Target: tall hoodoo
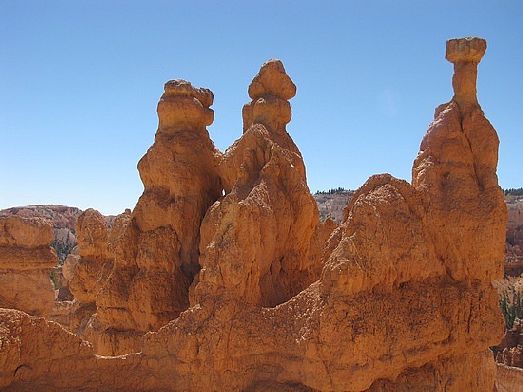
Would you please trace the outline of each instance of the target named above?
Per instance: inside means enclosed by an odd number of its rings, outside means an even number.
[[[454,100],[463,107],[472,104],[477,104],[476,88],[477,72],[477,67],[485,53],[486,49],[486,40],[475,37],[468,37],[466,38],[447,40],[446,51],[446,59],[450,62],[454,64],[454,74],[452,79],[452,83],[454,91]]]
[[[436,109],[435,118],[424,138],[413,166],[412,185],[385,175],[372,176],[353,196],[346,210],[346,220],[330,239],[332,251],[323,271],[322,286],[324,298],[335,303],[345,295],[358,296],[371,291],[385,293],[388,298],[407,295],[413,287],[425,286],[434,300],[446,302],[447,310],[442,313],[461,314],[466,307],[467,320],[453,316],[445,321],[453,326],[443,334],[445,341],[433,342],[430,351],[444,349],[446,353],[440,364],[432,358],[411,374],[401,375],[393,382],[376,381],[371,390],[390,391],[403,388],[417,390],[416,383],[427,376],[427,385],[439,385],[443,379],[448,390],[493,390],[493,364],[487,348],[499,340],[503,328],[497,309],[497,296],[490,282],[502,276],[502,267],[506,213],[502,193],[496,177],[498,140],[496,132],[484,116],[476,97],[477,66],[485,50],[485,41],[477,38],[449,40],[447,44],[447,58],[456,65],[453,83],[455,94],[452,100]],[[388,346],[406,343],[411,337],[410,333],[401,333],[402,325],[416,325],[407,320],[393,328],[397,338],[386,337]],[[458,362],[462,368],[460,377],[455,379],[448,370],[436,370]],[[425,324],[424,330],[438,335],[447,328],[430,323]],[[432,336],[418,337],[424,352]],[[333,342],[343,337],[329,331],[324,337]],[[472,345],[472,330],[482,326],[481,337],[477,334]],[[448,296],[453,289],[461,295],[453,298]],[[379,354],[380,348],[365,354],[372,356]],[[409,342],[410,351],[419,343]],[[390,371],[395,360],[391,359],[388,365]]]
[[[170,227],[175,233],[180,247],[179,262],[183,270],[191,280],[199,269],[198,258],[199,227],[207,208],[221,195],[221,184],[216,172],[217,160],[220,154],[215,148],[205,128],[213,123],[214,113],[210,108],[214,98],[213,93],[207,89],[193,87],[189,82],[182,80],[173,80],[165,83],[165,91],[158,104],[159,127],[154,144],[137,165],[145,190],[133,213],[140,231],[150,231],[162,227]]]
[[[419,153],[413,164],[412,185],[423,193],[431,223],[430,227],[435,239],[435,245],[452,278],[461,280],[465,278],[487,280],[500,278],[504,253],[503,239],[506,222],[506,208],[496,175],[499,140],[496,132],[480,108],[476,95],[477,66],[486,49],[485,40],[477,38],[462,38],[447,41],[446,59],[454,63],[454,74],[453,78],[454,96],[451,101],[438,107],[435,113],[435,117],[422,141]]]
[[[190,83],[182,80],[173,80],[166,83],[164,92],[158,104],[159,125],[154,144],[139,162],[138,169],[145,189],[132,213],[119,216],[112,228],[105,228],[106,242],[89,244],[87,237],[79,240],[80,248],[99,248],[102,260],[110,260],[114,265],[96,298],[97,314],[89,325],[94,330],[89,333],[96,337],[98,353],[115,354],[136,349],[140,336],[147,331],[158,329],[188,307],[189,287],[199,269],[198,256],[199,230],[201,221],[207,209],[221,194],[221,183],[216,171],[216,165],[219,154],[209,137],[206,127],[213,122],[213,95],[210,90],[193,87]],[[95,257],[84,257],[79,264],[101,264]],[[96,271],[96,267],[81,269]],[[105,224],[98,219],[98,226]]]
[[[299,151],[286,130],[286,124],[291,120],[291,109],[288,100],[295,95],[296,88],[279,60],[272,60],[264,63],[248,88],[252,101],[243,107],[244,133],[224,154],[219,170],[226,193],[225,197],[213,206],[206,215],[201,228],[202,237],[200,246],[202,270],[195,291],[194,301],[198,302],[212,297],[221,296],[255,305],[273,306],[286,300],[304,288],[319,276],[319,258],[312,255],[310,249],[319,221],[317,207],[307,187],[304,163]]]
[[[243,128],[245,133],[253,124],[261,124],[270,132],[272,140],[280,146],[293,152],[301,156],[301,153],[286,130],[286,126],[291,120],[291,107],[289,100],[295,96],[296,92],[296,87],[286,72],[284,67],[281,61],[272,59],[262,65],[259,72],[253,79],[248,90],[249,96],[252,101],[244,105],[242,113],[243,119]]]

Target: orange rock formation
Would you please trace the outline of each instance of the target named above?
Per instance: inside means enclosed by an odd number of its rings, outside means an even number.
[[[214,302],[218,296],[234,300],[240,298],[250,304],[262,306],[274,306],[288,300],[319,277],[320,267],[319,255],[311,252],[315,231],[320,227],[317,206],[306,184],[305,169],[301,155],[285,128],[292,116],[288,100],[294,96],[296,89],[280,61],[272,60],[263,65],[249,87],[249,94],[253,101],[243,107],[244,133],[224,154],[219,165],[219,172],[226,194],[209,209],[201,226],[200,258],[201,270],[194,291],[193,305],[209,299]]]
[[[215,148],[205,128],[213,122],[213,111],[209,108],[213,101],[213,94],[210,90],[194,88],[189,82],[181,80],[168,81],[158,106],[159,125],[154,144],[137,165],[145,189],[133,212],[119,215],[110,228],[98,211],[88,210],[79,218],[77,226],[80,257],[75,269],[76,273],[70,284],[73,295],[83,303],[96,303],[96,314],[90,322],[86,332],[101,354],[112,355],[137,350],[142,335],[147,331],[156,330],[177,316],[189,306],[189,287],[199,270],[198,251],[200,224],[207,209],[221,194],[221,182],[216,170],[220,153]]]
[[[50,246],[53,239],[52,227],[50,223],[40,218],[27,218],[16,216],[0,217],[0,307],[19,309],[32,315],[49,315],[54,305],[55,292],[49,274],[51,269],[57,265],[58,261],[57,256]]]
[[[53,323],[13,310],[0,310],[0,386],[8,391],[97,390],[175,391],[179,390],[314,391],[493,391],[496,367],[488,347],[498,343],[504,329],[492,280],[501,277],[506,210],[496,176],[498,139],[494,130],[484,116],[475,97],[476,68],[485,50],[485,40],[467,38],[447,42],[447,58],[455,64],[454,99],[438,108],[413,166],[412,185],[386,174],[371,177],[352,197],[341,225],[319,223],[317,207],[308,190],[302,156],[284,128],[291,118],[289,101],[296,89],[279,60],[264,64],[248,89],[252,101],[243,108],[244,134],[222,155],[216,152],[204,128],[212,121],[212,93],[181,81],[168,82],[158,108],[160,123],[155,143],[138,165],[146,189],[132,214],[126,214],[110,229],[93,210],[79,222],[80,265],[92,263],[94,272],[105,262],[113,265],[108,276],[86,286],[86,301],[96,301],[96,316],[90,321],[98,353],[126,353],[119,356],[96,356],[94,347]],[[151,329],[144,337],[126,344],[123,333],[139,335]],[[79,280],[91,279],[92,273],[79,273]]]

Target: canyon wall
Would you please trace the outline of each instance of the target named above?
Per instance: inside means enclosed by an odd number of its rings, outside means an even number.
[[[307,186],[302,156],[285,128],[291,119],[290,100],[297,90],[280,61],[272,60],[263,65],[249,87],[250,102],[243,109],[243,134],[223,155],[215,150],[205,128],[212,120],[212,93],[179,80],[168,82],[158,107],[159,125],[154,144],[138,165],[145,190],[134,210],[121,215],[109,226],[95,210],[85,211],[78,223],[79,254],[72,270],[70,289],[81,302],[93,304],[94,311],[81,335],[91,343],[53,323],[12,309],[0,309],[0,387],[7,391],[108,390],[162,391],[195,390],[272,391],[493,391],[497,371],[489,348],[500,341],[504,327],[492,281],[502,278],[506,209],[496,176],[498,141],[496,132],[485,117],[476,98],[477,65],[485,52],[486,42],[476,37],[447,41],[447,59],[454,64],[454,98],[438,108],[413,165],[411,183],[383,174],[373,176],[352,196],[338,228],[330,219],[321,224],[317,208]]]

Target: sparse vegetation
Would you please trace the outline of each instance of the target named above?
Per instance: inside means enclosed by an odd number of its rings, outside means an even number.
[[[501,281],[496,284],[497,289],[500,296],[499,303],[505,322],[505,328],[508,330],[512,329],[515,319],[523,319],[523,279],[510,277]]]
[[[339,193],[347,193],[351,192],[351,190],[343,188],[344,187],[339,187],[335,188],[332,188],[326,191],[316,191],[315,195],[326,194],[330,194],[328,195]]]
[[[523,196],[523,187],[519,187],[521,188],[509,188],[504,190],[505,197],[506,196]]]
[[[55,239],[51,244],[51,247],[55,250],[59,260],[59,264],[62,264],[73,249],[76,243],[71,240],[70,235],[68,232],[66,240]]]
[[[56,290],[60,288],[61,287],[60,283],[60,279],[59,275],[60,273],[58,269],[54,268],[52,269],[51,269],[49,273],[49,277],[53,285],[53,288]]]

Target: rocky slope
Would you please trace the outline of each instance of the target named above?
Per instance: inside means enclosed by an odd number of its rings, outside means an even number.
[[[331,219],[338,224],[342,222],[344,217],[344,210],[355,191],[348,190],[341,188],[336,189],[333,189],[323,192],[318,191],[313,195],[317,203],[320,216],[320,220],[324,221],[328,219]]]
[[[435,118],[424,137],[413,166],[411,183],[384,174],[373,176],[353,194],[338,228],[331,219],[321,224],[316,204],[309,192],[302,157],[285,128],[291,117],[290,101],[297,89],[279,60],[265,63],[248,88],[251,101],[243,107],[243,134],[224,154],[215,150],[205,128],[212,122],[212,92],[178,80],[167,83],[158,107],[159,125],[154,144],[138,165],[145,190],[133,211],[121,214],[111,226],[94,210],[86,210],[78,219],[78,255],[71,273],[71,288],[80,301],[93,304],[95,312],[80,337],[54,323],[13,309],[0,309],[0,388],[7,391],[105,390],[164,391],[190,390],[275,391],[493,391],[496,367],[488,348],[499,341],[504,330],[492,282],[502,277],[507,210],[496,177],[498,138],[476,100],[476,68],[487,47],[484,39],[470,38],[447,41],[447,59],[454,64],[454,98],[436,109]]]

